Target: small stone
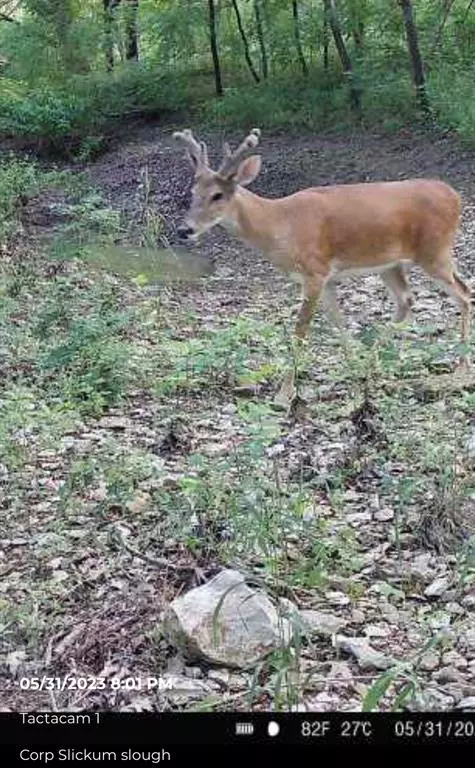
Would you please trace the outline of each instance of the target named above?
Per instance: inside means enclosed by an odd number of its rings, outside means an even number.
[[[184,675],[189,678],[194,679],[200,679],[204,677],[203,672],[200,667],[194,666],[184,666]]]
[[[390,630],[387,626],[375,624],[368,624],[364,629],[364,634],[368,637],[386,637],[390,634]]]
[[[467,659],[455,650],[451,650],[444,653],[442,657],[442,663],[447,666],[452,666],[458,669],[466,669],[468,665]]]
[[[444,684],[444,693],[445,693],[453,698],[455,704],[464,698],[464,694],[463,687],[460,682],[456,683],[448,683]]]
[[[424,634],[422,629],[415,627],[409,627],[406,633],[406,638],[409,644],[414,647],[420,647],[423,642],[424,638]]]
[[[351,617],[351,623],[358,624],[365,622],[366,618],[366,616],[364,612],[358,609],[354,609],[352,612]]]
[[[336,591],[325,592],[325,597],[327,601],[333,605],[340,606],[345,606],[350,604],[350,599],[347,595],[342,592]]]
[[[384,507],[374,512],[374,519],[379,522],[386,522],[392,520],[394,517],[394,510],[388,507]]]
[[[445,608],[447,611],[454,615],[464,615],[466,611],[464,609],[459,603],[453,602],[448,602],[450,603],[446,603]]]
[[[432,560],[432,555],[429,553],[424,553],[415,557],[409,567],[409,571],[411,575],[424,581],[433,577],[433,569],[430,564]]]
[[[69,573],[65,571],[60,569],[58,570],[53,571],[52,576],[53,579],[58,582],[66,581],[69,577]]]
[[[223,670],[218,669],[214,670],[209,670],[208,675],[207,674],[208,679],[218,683],[225,687],[229,687],[230,678],[231,676],[229,670]]]
[[[467,454],[470,459],[475,459],[475,433],[471,435],[470,436],[466,442],[466,450]]]
[[[471,592],[463,597],[462,602],[465,607],[471,609],[475,609],[475,592]]]
[[[167,697],[185,696],[187,698],[201,698],[211,692],[210,686],[200,680],[184,676],[165,675],[161,678],[165,685],[165,689],[167,692]]]
[[[335,638],[335,646],[336,648],[350,654],[355,657],[361,669],[367,669],[374,668],[383,670],[388,668],[392,662],[390,658],[370,646],[366,638],[351,638],[340,635]]]
[[[126,509],[133,514],[138,514],[146,509],[150,504],[151,500],[151,496],[147,493],[137,493],[132,500],[128,501],[126,505]]]
[[[432,674],[433,679],[442,684],[454,682],[463,682],[465,676],[461,672],[454,667],[450,666],[446,666],[435,672]]]
[[[422,697],[423,701],[423,709],[433,711],[444,711],[451,710],[455,704],[452,696],[447,696],[442,692],[435,688],[428,688],[423,691]]]
[[[306,700],[304,702],[308,712],[321,712],[338,711],[339,701],[338,696],[331,696],[328,692],[324,691],[315,696]]]
[[[440,657],[438,653],[432,652],[427,652],[422,658],[419,663],[419,668],[425,671],[432,671],[438,668],[440,661]]]
[[[461,639],[461,644],[470,651],[475,652],[475,627],[470,627],[462,634]]]
[[[434,580],[424,591],[424,595],[427,597],[440,597],[447,590],[449,583],[449,577],[442,577]]]
[[[345,515],[346,522],[354,527],[358,527],[363,525],[363,524],[371,522],[372,518],[372,514],[369,512],[356,512]]]
[[[340,617],[328,612],[313,610],[301,610],[299,614],[303,624],[303,629],[310,633],[325,636],[331,636],[339,632],[346,625],[346,621]]]
[[[451,615],[449,613],[441,612],[437,615],[434,615],[427,619],[427,623],[430,628],[437,631],[442,630],[450,631],[449,630],[452,619]]]
[[[462,699],[456,704],[456,708],[460,710],[461,709],[469,710],[471,711],[475,711],[475,696],[470,696],[472,697],[467,697]]]
[[[251,685],[251,681],[245,676],[241,676],[236,674],[230,674],[229,680],[228,687],[229,685],[229,690],[234,691],[240,691],[247,688]]]
[[[99,428],[118,430],[123,430],[127,429],[130,425],[130,421],[124,417],[116,416],[103,416],[98,423]]]
[[[391,603],[384,599],[379,604],[379,608],[382,615],[390,624],[399,624],[399,610]]]

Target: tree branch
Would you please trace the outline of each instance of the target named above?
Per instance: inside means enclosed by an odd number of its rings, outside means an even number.
[[[12,17],[11,17],[4,13],[0,11],[0,19],[1,21],[5,21],[10,23],[19,24],[18,20]]]

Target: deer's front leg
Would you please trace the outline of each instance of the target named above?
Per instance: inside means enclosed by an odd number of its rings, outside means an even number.
[[[294,356],[292,370],[285,376],[280,389],[274,400],[275,405],[289,410],[292,403],[298,395],[298,391],[297,387],[298,383],[297,379],[298,359],[302,344],[307,337],[311,321],[313,316],[324,285],[324,279],[315,279],[304,283],[302,301],[299,311],[294,331]]]

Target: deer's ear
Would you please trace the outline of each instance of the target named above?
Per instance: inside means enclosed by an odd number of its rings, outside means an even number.
[[[238,168],[233,180],[237,184],[243,186],[247,186],[256,178],[260,171],[261,167],[261,157],[258,155],[252,155],[243,161]]]

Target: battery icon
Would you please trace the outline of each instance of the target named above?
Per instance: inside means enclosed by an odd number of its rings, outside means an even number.
[[[252,735],[254,732],[254,727],[253,723],[247,722],[240,722],[236,723],[235,730],[236,735],[244,735],[242,736]]]

